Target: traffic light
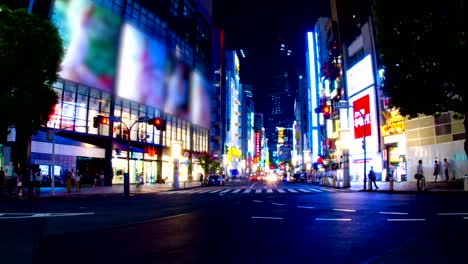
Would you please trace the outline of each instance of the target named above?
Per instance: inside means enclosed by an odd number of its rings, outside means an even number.
[[[331,114],[331,106],[327,105],[323,105],[321,108],[321,112],[323,113],[325,119],[326,119],[330,118]]]
[[[99,128],[97,127],[101,124],[105,125],[109,125],[110,121],[109,123],[109,117],[108,117],[101,115],[97,115],[97,116],[93,118],[93,127],[95,128]]]
[[[166,124],[165,120],[159,117],[155,117],[157,118],[152,118],[148,120],[148,124],[155,126],[158,130],[163,131],[167,130],[166,129]]]

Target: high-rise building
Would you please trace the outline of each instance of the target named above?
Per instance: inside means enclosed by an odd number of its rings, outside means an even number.
[[[92,182],[95,173],[104,172],[106,185],[123,183],[125,174],[129,174],[130,183],[134,183],[142,179],[146,182],[172,182],[173,166],[170,150],[176,145],[181,145],[181,159],[186,161],[180,168],[180,181],[188,181],[203,170],[195,163],[194,153],[210,150],[210,129],[213,120],[210,116],[212,105],[212,40],[210,14],[210,1],[93,0],[52,0],[36,1],[24,1],[29,10],[49,19],[56,25],[63,40],[65,52],[58,81],[51,87],[59,95],[59,101],[51,118],[46,127],[32,137],[31,144],[30,163],[38,166],[46,177],[50,175],[61,177],[65,171],[73,169],[83,174],[83,183]],[[153,117],[159,117],[166,121],[165,132],[145,121]],[[98,115],[109,117],[109,123],[93,125],[94,118]]]

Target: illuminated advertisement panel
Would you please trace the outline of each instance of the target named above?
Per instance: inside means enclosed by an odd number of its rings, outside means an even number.
[[[352,106],[353,113],[354,133],[355,139],[361,138],[372,135],[372,128],[371,119],[370,106],[369,95],[366,95],[353,102],[353,108]]]
[[[195,124],[206,128],[210,128],[211,124],[210,117],[211,107],[211,103],[209,88],[209,83],[199,71],[196,70],[192,72],[190,80],[190,118],[191,122]]]
[[[64,57],[61,63],[60,77],[72,81],[107,91],[112,91],[115,79],[115,68],[121,20],[119,16],[113,14],[109,11],[95,4],[90,0],[56,0],[53,7],[51,20],[56,26],[63,41],[64,51]]]
[[[261,144],[260,134],[261,133],[257,132],[255,134],[255,157],[260,157],[261,151],[260,152]]]
[[[125,23],[122,28],[121,45],[119,56],[118,79],[116,83],[116,94],[117,96],[161,109],[164,107],[165,88],[164,90],[165,71],[167,63],[166,49],[164,45],[146,36],[146,35],[129,24]]]
[[[374,77],[372,64],[371,55],[367,55],[366,57],[359,62],[346,72],[347,87],[348,97],[352,96],[363,89],[373,84],[374,84]]]

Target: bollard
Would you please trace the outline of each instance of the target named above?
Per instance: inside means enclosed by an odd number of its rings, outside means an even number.
[[[391,177],[389,178],[390,184],[390,191],[393,191],[394,189],[394,182],[393,177]]]

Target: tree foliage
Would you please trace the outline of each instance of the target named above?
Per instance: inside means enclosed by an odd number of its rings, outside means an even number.
[[[218,159],[214,157],[207,152],[200,152],[202,153],[195,154],[195,156],[197,160],[197,164],[201,166],[205,173],[205,175],[207,175],[211,172],[216,172],[218,171],[220,167],[220,163]]]
[[[385,78],[382,89],[384,94],[390,98],[390,105],[399,108],[401,114],[412,118],[421,114],[438,116],[441,112],[454,111],[454,118],[462,118],[468,114],[468,104],[466,103],[468,92],[464,78],[467,73],[466,61],[467,57],[467,33],[466,4],[464,0],[442,1],[418,1],[410,3],[400,0],[392,1],[372,0],[372,7],[376,28],[376,41],[381,61],[385,69]],[[466,130],[467,122],[465,118],[465,132]],[[465,152],[467,147],[465,141]]]
[[[12,10],[5,6],[0,6],[0,112],[4,114],[0,120],[0,142],[5,142],[9,126],[15,126],[17,136],[30,136],[36,132],[39,127],[46,125],[58,100],[57,94],[51,89],[51,85],[57,81],[59,68],[63,53],[62,41],[56,27],[48,20],[44,20],[33,14],[28,13],[25,9],[18,9]]]

